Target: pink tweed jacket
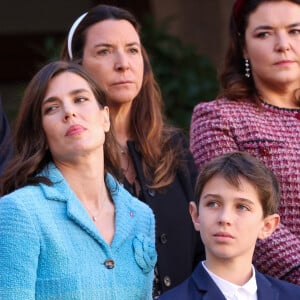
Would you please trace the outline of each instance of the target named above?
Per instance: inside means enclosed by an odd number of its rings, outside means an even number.
[[[258,241],[255,251],[254,263],[260,272],[300,285],[300,109],[286,109],[273,106],[262,102],[260,106],[248,101],[232,101],[225,99],[220,99],[214,101],[198,104],[194,109],[191,122],[190,135],[190,148],[199,169],[206,162],[217,156],[227,152],[239,150],[248,152],[259,159],[274,171],[280,183],[281,191],[281,197],[279,211],[281,218],[281,224],[271,237],[263,241]]]

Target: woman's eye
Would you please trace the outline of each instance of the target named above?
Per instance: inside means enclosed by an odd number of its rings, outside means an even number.
[[[59,107],[57,105],[54,105],[44,108],[44,114],[48,114],[51,113],[57,109]]]
[[[135,48],[131,48],[130,47],[129,52],[133,54],[139,53],[139,49]]]
[[[299,35],[300,33],[300,29],[293,29],[289,32],[294,35]]]
[[[256,35],[257,37],[262,39],[266,38],[271,34],[268,32],[261,32]]]
[[[84,102],[88,100],[86,97],[78,97],[75,99],[75,103],[79,103]]]
[[[107,49],[102,49],[98,51],[97,50],[97,55],[101,55],[102,56],[109,54],[109,50]]]

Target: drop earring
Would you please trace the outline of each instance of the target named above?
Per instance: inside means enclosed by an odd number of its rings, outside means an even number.
[[[250,64],[248,59],[245,59],[245,76],[248,78],[250,78],[251,75],[250,70]]]

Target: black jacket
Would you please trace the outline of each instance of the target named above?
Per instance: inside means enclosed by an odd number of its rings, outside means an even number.
[[[158,256],[158,261],[157,265],[159,274],[162,292],[169,290],[183,281],[191,274],[198,261],[204,259],[204,248],[200,238],[199,232],[195,232],[189,212],[189,202],[194,199],[194,191],[195,181],[198,173],[191,154],[188,150],[186,140],[181,136],[177,135],[174,139],[174,143],[180,143],[186,148],[187,152],[185,158],[187,166],[186,170],[178,170],[176,177],[173,183],[166,187],[162,193],[148,188],[146,180],[142,170],[141,156],[135,147],[135,143],[131,141],[126,142],[135,167],[138,179],[141,185],[141,200],[148,204],[152,209],[155,215],[156,223],[156,244]]]

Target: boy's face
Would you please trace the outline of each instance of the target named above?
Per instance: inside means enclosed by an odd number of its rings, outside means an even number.
[[[190,205],[190,210],[196,231],[200,231],[201,237],[205,245],[207,260],[230,260],[242,258],[251,263],[256,241],[259,237],[261,239],[270,235],[275,229],[279,222],[271,221],[274,217],[279,215],[274,215],[263,218],[263,210],[256,189],[245,179],[241,177],[239,189],[230,184],[221,175],[216,175],[207,182],[201,194],[198,209],[193,201]]]

